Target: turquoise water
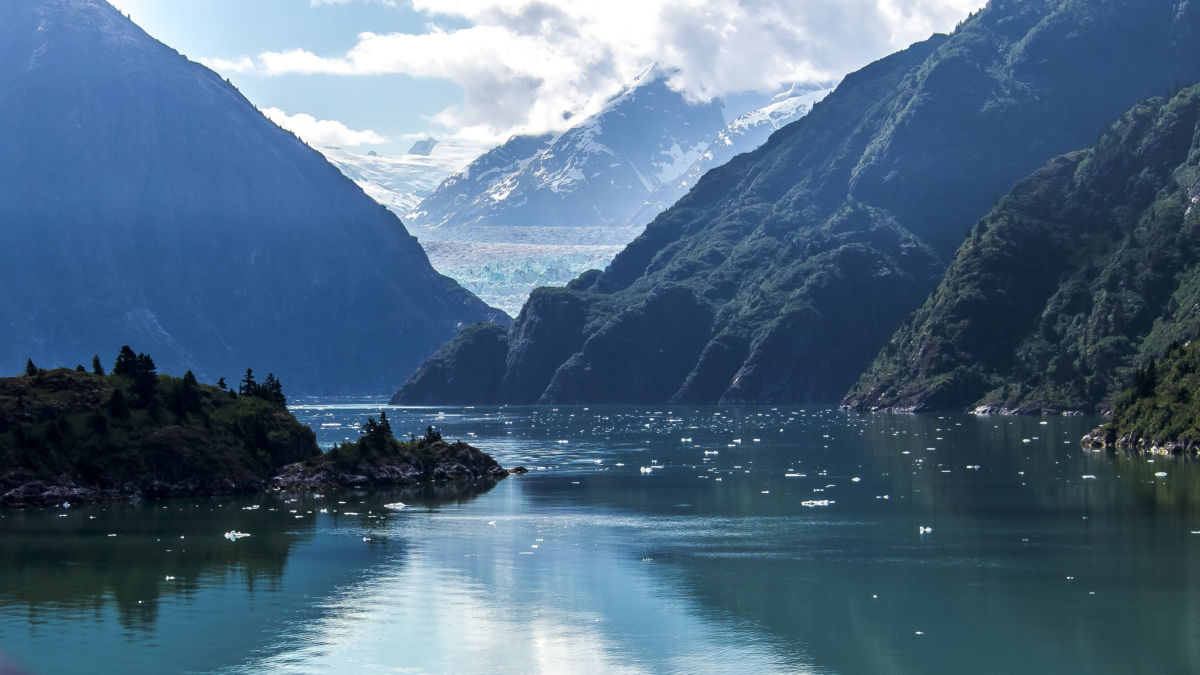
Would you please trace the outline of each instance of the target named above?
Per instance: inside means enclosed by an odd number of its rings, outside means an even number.
[[[0,513],[0,651],[31,673],[294,672],[457,672],[1168,673],[1200,670],[1200,582],[1200,475],[1191,461],[1088,452],[1076,443],[1096,419],[947,416],[860,416],[814,407],[592,407],[386,409],[396,431],[419,433],[429,424],[491,452],[504,466],[525,465],[532,473],[493,483],[402,491],[345,491],[320,495],[262,495]],[[381,401],[302,401],[294,410],[327,445],[345,438]],[[222,536],[231,529],[252,535],[234,542]]]

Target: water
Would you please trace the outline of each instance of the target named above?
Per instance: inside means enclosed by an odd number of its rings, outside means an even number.
[[[590,407],[387,409],[394,430],[419,433],[429,424],[493,453],[504,466],[526,465],[533,472],[491,484],[402,491],[349,491],[311,496],[262,495],[0,513],[0,650],[33,673],[292,672],[563,672],[1060,673],[1195,672],[1200,666],[1200,585],[1200,474],[1190,461],[1084,452],[1076,442],[1097,420],[946,416],[857,416],[826,409],[786,407],[704,408]],[[304,401],[295,411],[327,445],[353,435],[353,425],[381,409],[382,401]],[[252,536],[231,543],[221,535],[235,528]]]

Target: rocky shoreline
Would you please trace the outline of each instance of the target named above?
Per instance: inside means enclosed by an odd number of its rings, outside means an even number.
[[[423,452],[402,452],[393,456],[372,458],[348,463],[327,456],[285,466],[272,481],[274,486],[288,490],[320,489],[368,486],[407,486],[425,483],[470,480],[483,477],[497,479],[507,476],[510,472],[502,467],[490,456],[476,448],[460,441],[452,444],[438,441],[422,448]]]
[[[342,487],[395,486],[400,487],[461,482],[484,478],[494,480],[525,472],[522,466],[508,471],[485,453],[465,443],[440,443],[431,448],[432,453],[422,456],[413,453],[343,466],[331,461],[298,462],[283,467],[275,477],[265,480],[249,476],[202,480],[196,477],[177,482],[157,480],[129,481],[117,487],[104,488],[82,485],[65,475],[53,480],[40,479],[26,471],[12,471],[0,477],[0,508],[48,507],[64,504],[107,503],[161,498],[234,495],[275,490],[300,491],[333,489]]]
[[[1129,434],[1118,437],[1109,433],[1108,425],[1102,425],[1081,437],[1080,444],[1086,448],[1097,450],[1118,450],[1163,455],[1176,455],[1187,454],[1192,455],[1200,453],[1200,442],[1196,441],[1174,442],[1165,442],[1152,439],[1136,438]]]

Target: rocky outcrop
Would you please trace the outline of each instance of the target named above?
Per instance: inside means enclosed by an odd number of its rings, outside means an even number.
[[[493,458],[474,447],[460,441],[452,444],[440,441],[428,442],[423,439],[410,443],[391,442],[385,450],[377,452],[346,451],[347,445],[336,449],[318,458],[285,466],[273,480],[274,485],[284,489],[321,489],[337,487],[412,485],[430,482],[469,480],[479,478],[499,479],[509,475]]]

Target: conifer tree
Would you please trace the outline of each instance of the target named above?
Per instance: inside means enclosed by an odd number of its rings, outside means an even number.
[[[102,364],[98,355],[94,355],[92,361],[92,370],[94,374],[101,376],[105,376],[105,370]]]
[[[108,403],[108,410],[109,416],[118,419],[128,418],[129,414],[129,409],[121,389],[118,388],[113,390]]]
[[[34,376],[38,374],[38,370],[37,366],[33,363],[31,359],[27,359],[25,370],[25,376]]]
[[[127,345],[123,345],[120,350],[112,371],[114,375],[129,376],[135,375],[138,363],[137,354]]]
[[[243,396],[254,396],[257,390],[257,384],[253,375],[252,368],[247,368],[239,386],[238,393]]]

